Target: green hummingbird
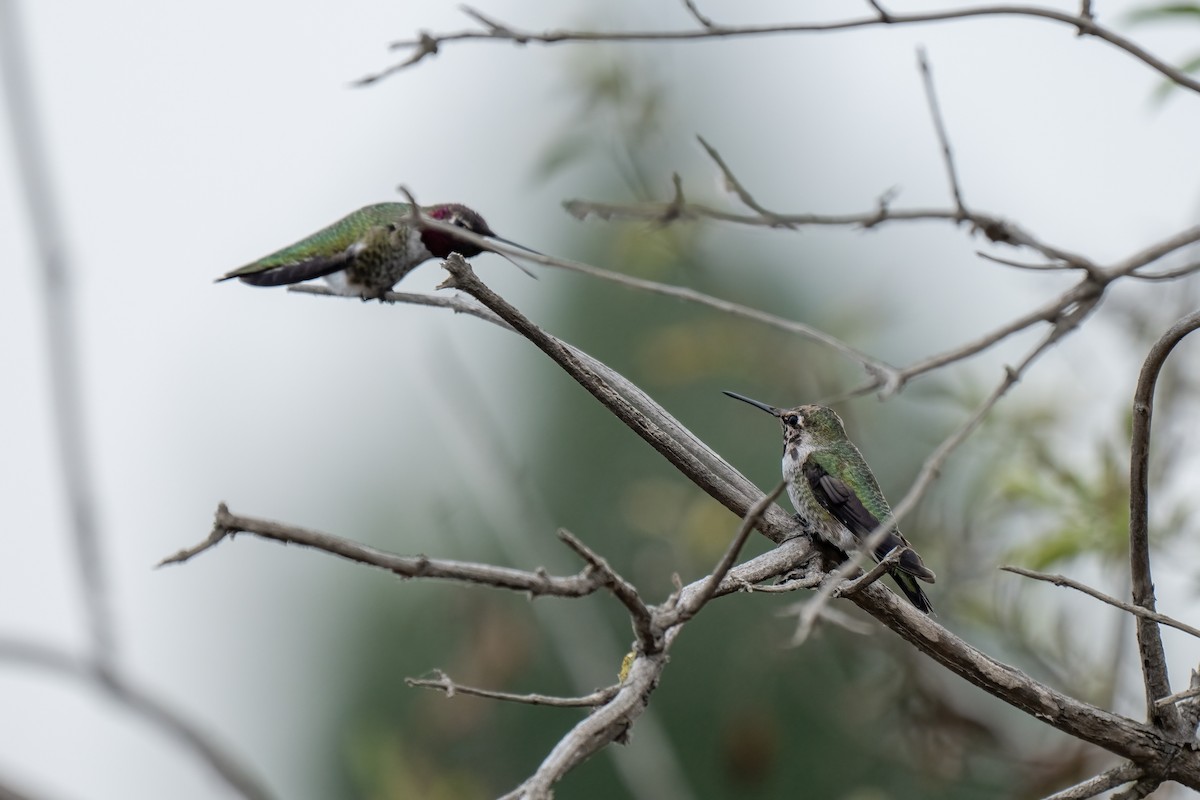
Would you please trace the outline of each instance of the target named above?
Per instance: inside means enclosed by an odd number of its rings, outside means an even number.
[[[484,251],[480,247],[439,230],[413,228],[411,217],[411,204],[390,202],[365,206],[302,240],[221,276],[217,282],[236,278],[255,286],[275,286],[296,283],[322,277],[341,294],[359,295],[366,299],[379,298],[418,265],[431,258],[445,258],[453,251],[468,259]],[[478,213],[461,204],[439,204],[419,208],[422,215],[533,253],[538,252],[496,235]]]
[[[778,418],[782,426],[784,442],[782,468],[789,496],[800,515],[811,524],[821,538],[845,552],[859,550],[862,543],[892,512],[862,454],[847,436],[842,420],[832,409],[818,405],[804,405],[790,409],[780,409],[726,390],[726,395],[750,404]],[[907,547],[889,573],[908,599],[923,613],[932,613],[932,605],[916,580],[934,583],[935,576],[897,528],[890,532],[871,554],[880,561],[896,547]]]

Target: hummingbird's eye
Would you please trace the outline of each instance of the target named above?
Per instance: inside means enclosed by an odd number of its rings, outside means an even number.
[[[465,228],[469,229],[469,225],[467,220],[463,217],[458,215],[454,215],[451,220],[451,224],[452,224],[458,227]]]
[[[794,414],[788,414],[783,417],[784,423],[791,427],[800,427],[800,419],[798,415]]]

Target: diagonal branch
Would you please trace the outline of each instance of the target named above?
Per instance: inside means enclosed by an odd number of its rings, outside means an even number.
[[[541,350],[625,424],[648,443],[693,482],[739,516],[744,516],[761,494],[752,484],[717,457],[723,469],[716,469],[714,463],[700,458],[654,419],[645,414],[617,391],[614,386],[573,350],[546,333],[479,280],[467,262],[455,253],[442,263],[451,276],[440,286],[444,288],[457,288],[471,295]],[[796,533],[796,523],[779,508],[773,507],[764,514],[758,528],[777,543]]]
[[[1158,376],[1169,354],[1184,337],[1200,327],[1200,311],[1183,318],[1158,340],[1148,354],[1140,372],[1133,403],[1133,426],[1131,440],[1130,494],[1130,552],[1133,603],[1151,612],[1155,611],[1155,598],[1150,566],[1148,519],[1148,491],[1150,438],[1154,391]],[[1171,694],[1163,646],[1159,629],[1155,621],[1139,616],[1137,620],[1137,637],[1142,663],[1148,718],[1158,727],[1170,731],[1191,734],[1183,730],[1182,719],[1175,705],[1159,706],[1156,701]]]

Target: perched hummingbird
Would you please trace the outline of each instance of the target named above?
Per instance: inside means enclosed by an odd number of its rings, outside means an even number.
[[[323,277],[340,293],[378,299],[418,265],[431,258],[444,258],[454,251],[468,259],[482,252],[480,247],[438,230],[412,228],[411,204],[392,202],[366,206],[298,242],[221,276],[217,282],[236,278],[255,286],[278,286]],[[528,248],[497,236],[478,213],[460,204],[440,204],[419,208],[423,216],[461,227],[470,232],[536,253]]]
[[[789,495],[795,508],[815,529],[821,538],[845,552],[857,551],[862,543],[890,514],[890,508],[863,456],[847,436],[841,419],[832,409],[817,405],[804,405],[790,409],[780,409],[726,390],[726,395],[750,404],[778,418],[782,426],[784,441],[782,468]],[[935,577],[899,530],[892,530],[871,555],[879,562],[895,547],[909,547],[888,572],[909,600],[924,613],[932,613],[932,605],[915,579],[933,583]]]

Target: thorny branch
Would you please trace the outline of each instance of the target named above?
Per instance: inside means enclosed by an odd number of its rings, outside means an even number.
[[[421,32],[417,38],[393,42],[392,50],[414,50],[406,60],[357,81],[358,85],[369,85],[415,64],[436,53],[445,43],[472,40],[510,42],[517,45],[538,44],[617,42],[663,42],[828,32],[870,28],[882,25],[918,25],[938,22],[995,17],[1022,17],[1059,23],[1068,26],[1079,34],[1095,37],[1140,61],[1182,87],[1200,93],[1200,82],[1158,58],[1129,39],[1098,23],[1085,8],[1078,16],[1052,8],[1001,4],[910,14],[882,12],[878,4],[872,3],[877,13],[871,16],[844,21],[735,26],[700,21],[700,27],[680,30],[628,31],[551,30],[540,32],[521,30],[494,20],[469,7],[464,7],[464,12],[481,24],[479,29],[437,33]]]

